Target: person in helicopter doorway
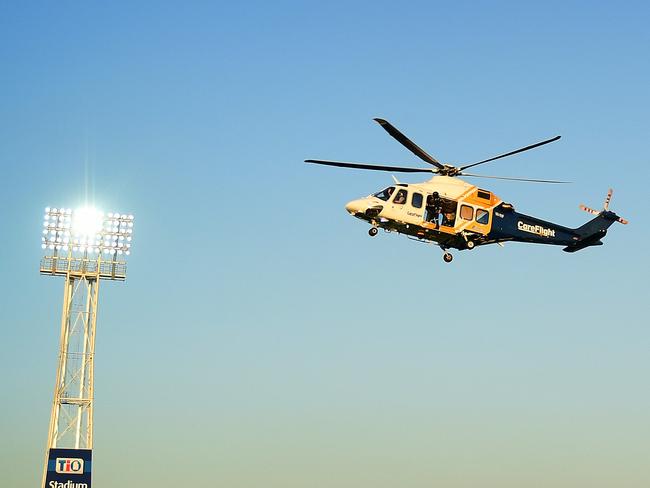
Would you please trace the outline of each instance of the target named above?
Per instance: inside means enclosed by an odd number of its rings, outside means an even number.
[[[445,211],[443,217],[442,221],[442,225],[448,226],[450,227],[454,227],[455,223],[455,219],[456,215],[455,211],[454,211],[450,209],[450,210]]]
[[[439,228],[440,222],[440,218],[442,211],[442,202],[438,192],[434,191],[431,195],[427,196],[426,211],[427,209],[427,220],[434,223],[437,229]]]

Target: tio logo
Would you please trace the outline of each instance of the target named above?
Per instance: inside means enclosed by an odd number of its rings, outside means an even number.
[[[84,463],[83,459],[77,458],[56,458],[55,469],[56,473],[69,474],[83,474]]]

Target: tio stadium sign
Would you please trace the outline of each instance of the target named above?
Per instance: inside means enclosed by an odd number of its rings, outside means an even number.
[[[91,484],[91,465],[92,451],[85,449],[50,449],[48,457],[48,463],[45,488],[90,488]]]

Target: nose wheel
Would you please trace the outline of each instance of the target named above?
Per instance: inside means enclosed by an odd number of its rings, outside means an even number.
[[[376,236],[378,233],[378,228],[376,227],[371,227],[368,232],[368,234],[372,237]]]
[[[453,256],[451,253],[447,252],[445,252],[443,256],[443,260],[447,263],[448,263],[452,262],[453,258]]]

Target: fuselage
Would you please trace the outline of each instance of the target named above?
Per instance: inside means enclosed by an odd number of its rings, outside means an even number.
[[[507,241],[514,241],[572,246],[582,237],[577,229],[571,229],[554,223],[516,212],[511,204],[506,203],[492,192],[468,183],[456,177],[436,176],[429,181],[411,184],[397,183],[377,193],[348,203],[345,208],[350,214],[385,230],[398,232],[421,240],[437,242],[444,248],[466,249],[481,245]],[[434,209],[430,204],[433,194],[438,199]]]

